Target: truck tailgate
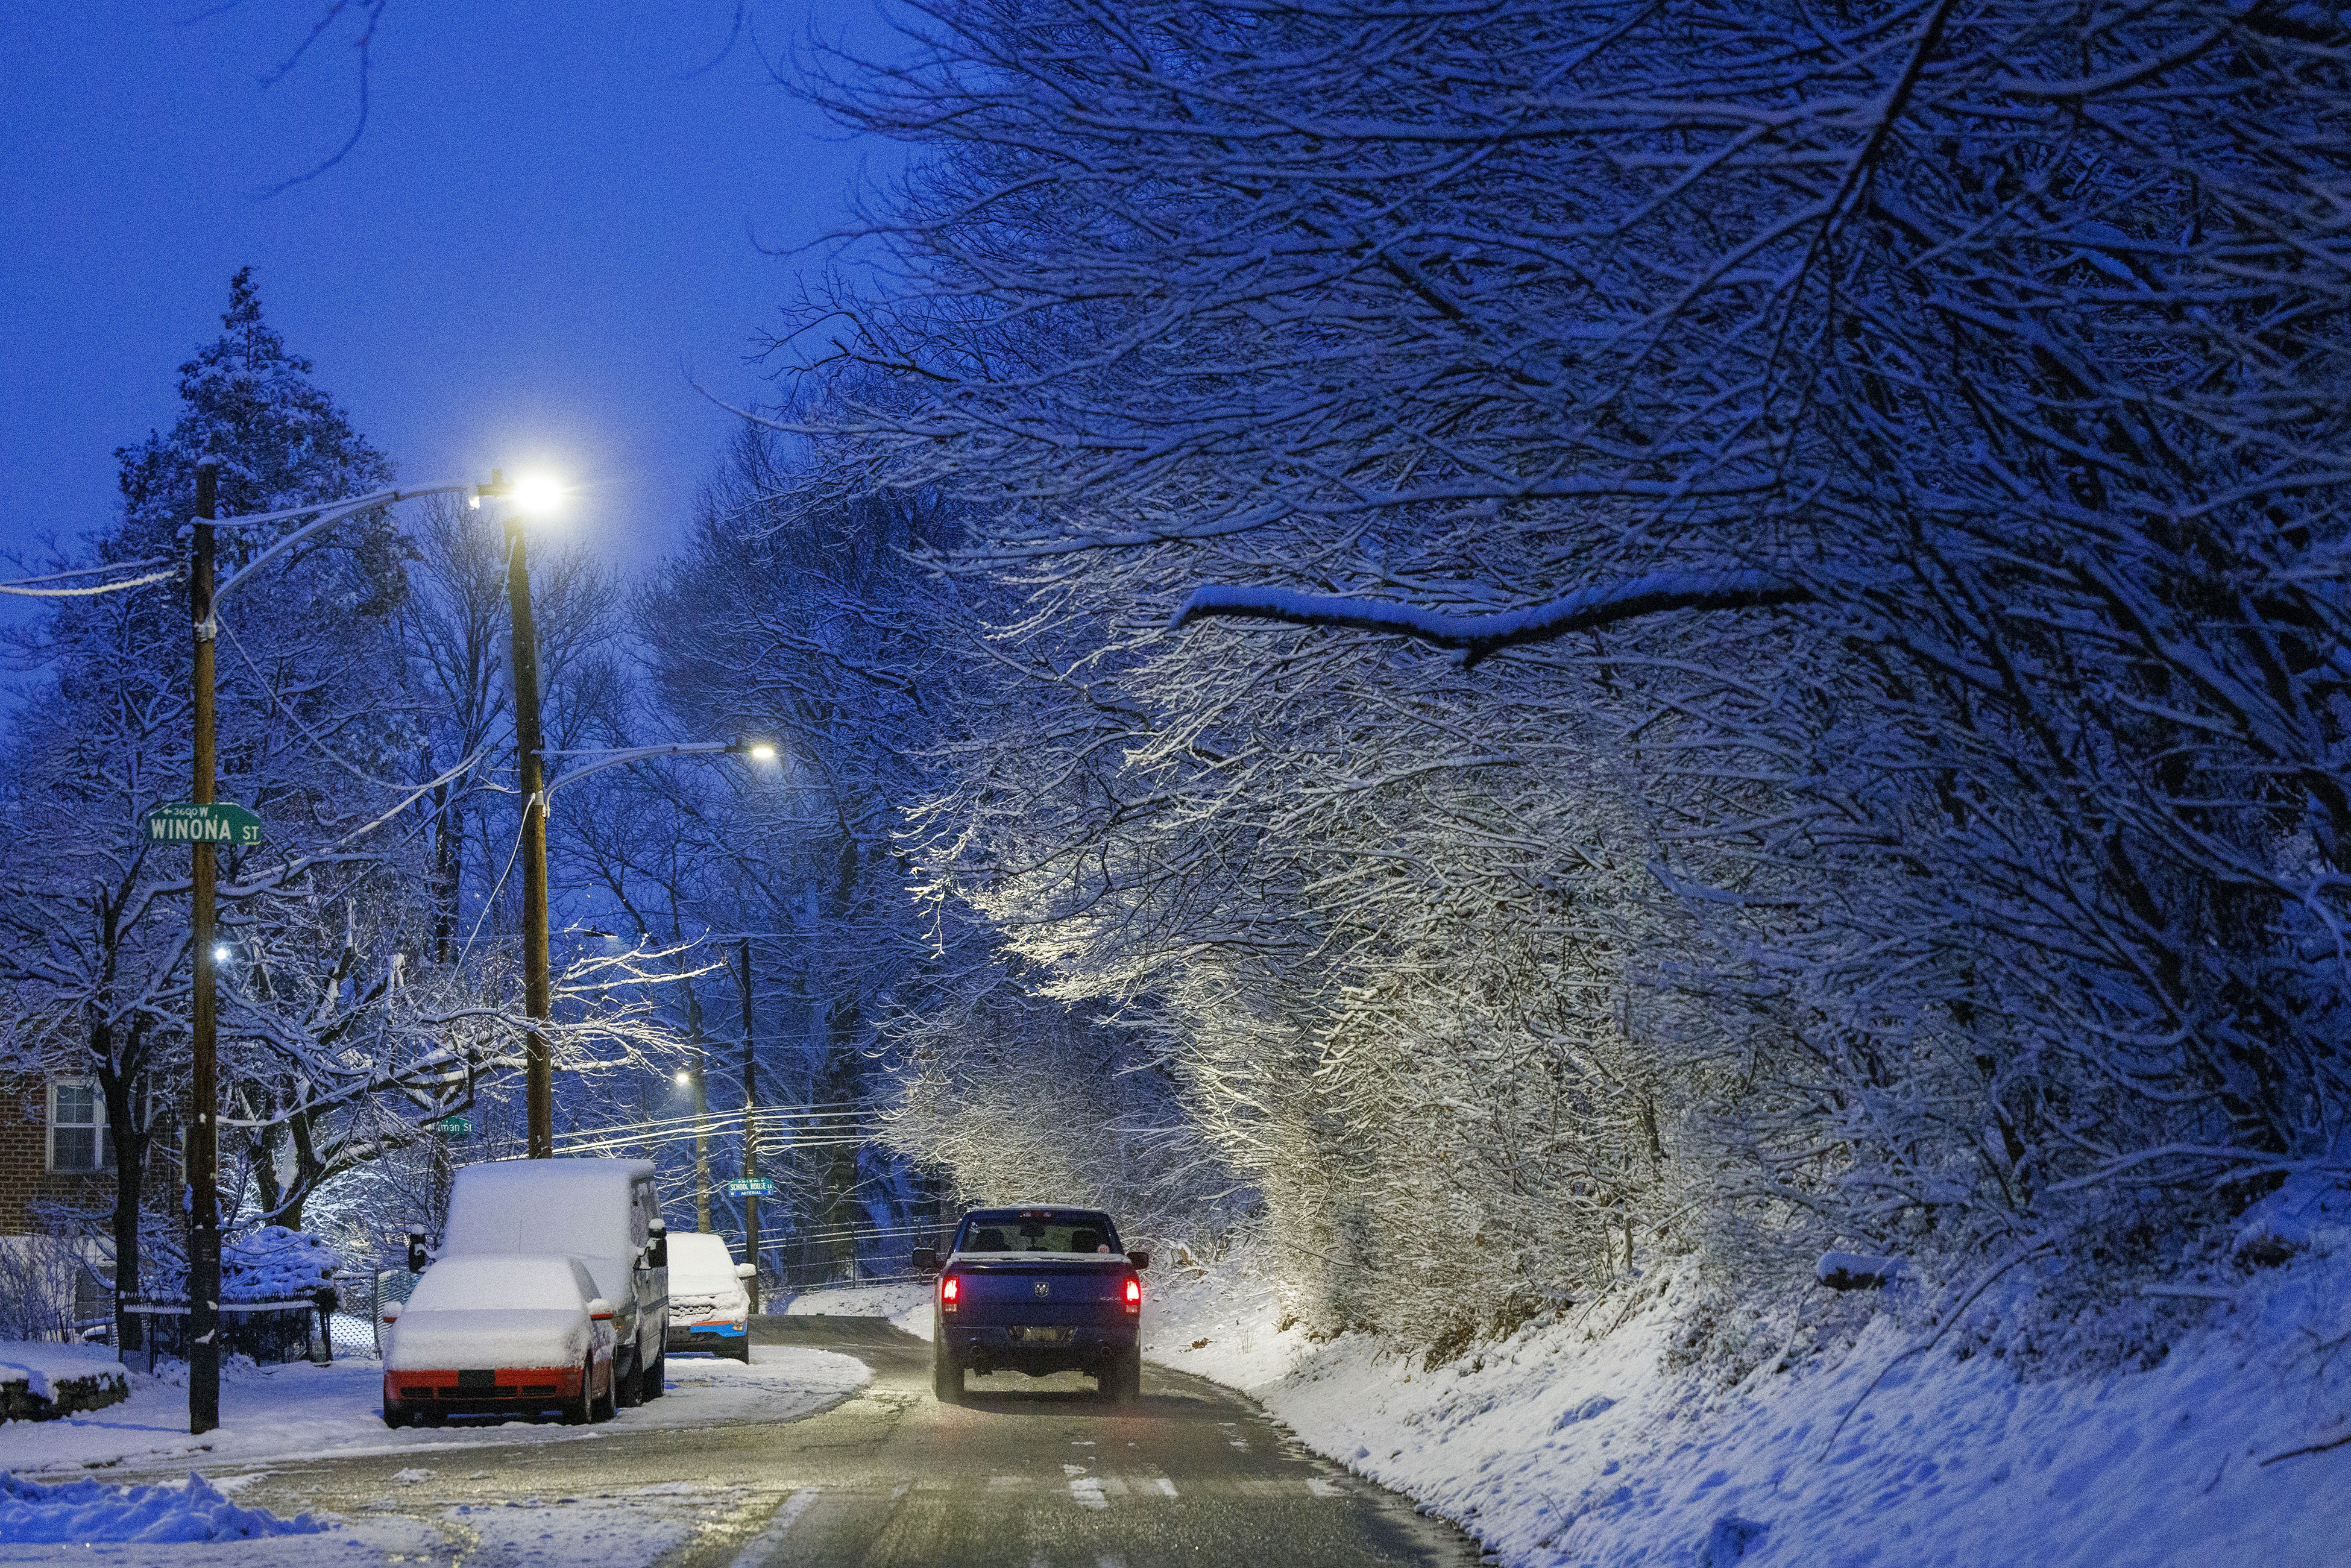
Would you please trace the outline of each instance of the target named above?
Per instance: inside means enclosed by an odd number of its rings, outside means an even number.
[[[956,1320],[967,1326],[1037,1325],[1095,1325],[1124,1318],[1124,1284],[1131,1272],[1123,1258],[1105,1258],[1101,1260],[977,1262],[968,1256],[958,1259],[954,1270],[962,1282]]]

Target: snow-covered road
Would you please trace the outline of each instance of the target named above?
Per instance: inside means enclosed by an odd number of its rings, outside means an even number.
[[[385,1428],[380,1417],[381,1363],[346,1359],[332,1365],[232,1366],[223,1374],[221,1427],[201,1438],[188,1436],[185,1388],[171,1381],[134,1373],[128,1402],[56,1422],[0,1424],[0,1470],[48,1480],[62,1475],[182,1474],[193,1467],[382,1452],[433,1455],[483,1447],[596,1441],[654,1428],[701,1427],[733,1422],[788,1420],[840,1401],[871,1377],[863,1364],[848,1356],[798,1346],[760,1346],[748,1365],[705,1356],[673,1355],[668,1361],[668,1395],[596,1427],[572,1427],[548,1421],[462,1422],[434,1430]]]
[[[890,1563],[904,1568],[1099,1568],[1280,1561],[1289,1568],[1469,1568],[1477,1554],[1463,1537],[1291,1443],[1246,1401],[1197,1379],[1148,1372],[1140,1406],[1106,1405],[1077,1374],[1032,1381],[1008,1374],[976,1381],[967,1404],[944,1407],[930,1396],[928,1347],[877,1321],[801,1316],[759,1322],[760,1351],[839,1347],[874,1373],[835,1407],[800,1420],[684,1426],[631,1425],[632,1411],[591,1441],[513,1439],[509,1427],[473,1435],[474,1444],[350,1449],[321,1458],[206,1464],[207,1490],[122,1497],[120,1511],[166,1523],[198,1512],[238,1530],[266,1531],[277,1520],[313,1532],[193,1542],[160,1539],[54,1544],[7,1536],[7,1498],[0,1495],[0,1563],[100,1563],[141,1568],[336,1568],[425,1563],[440,1568],[758,1568],[784,1563]],[[19,1497],[29,1505],[101,1517],[90,1480],[68,1495]],[[662,1404],[684,1406],[694,1396],[681,1389]]]

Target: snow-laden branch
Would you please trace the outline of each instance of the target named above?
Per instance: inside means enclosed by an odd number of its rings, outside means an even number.
[[[1195,590],[1169,622],[1170,632],[1205,618],[1250,619],[1399,633],[1460,653],[1464,664],[1472,664],[1502,649],[1547,641],[1643,616],[1671,612],[1719,612],[1765,608],[1810,601],[1813,595],[1802,586],[1756,570],[1656,572],[1619,583],[1593,585],[1533,606],[1488,615],[1462,616],[1399,601],[1299,592],[1286,589],[1207,585]]]

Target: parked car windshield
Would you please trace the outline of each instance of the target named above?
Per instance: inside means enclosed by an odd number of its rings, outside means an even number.
[[[403,1309],[404,1312],[495,1309],[579,1311],[584,1300],[569,1260],[560,1258],[473,1255],[442,1260],[433,1264],[420,1280]]]
[[[669,1237],[669,1283],[672,1293],[723,1293],[739,1287],[735,1260],[724,1238],[710,1233],[684,1232]]]
[[[1117,1235],[1107,1216],[1091,1212],[1031,1210],[976,1213],[967,1218],[959,1233],[956,1249],[963,1253],[1024,1252],[1114,1254],[1119,1251]]]

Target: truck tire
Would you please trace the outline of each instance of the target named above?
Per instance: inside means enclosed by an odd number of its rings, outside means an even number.
[[[596,1397],[592,1407],[591,1419],[600,1422],[612,1419],[617,1415],[617,1396],[618,1383],[616,1364],[607,1363],[607,1388],[603,1395]]]
[[[943,1344],[935,1345],[933,1375],[934,1391],[936,1400],[943,1405],[961,1404],[964,1396],[964,1367]]]
[[[662,1397],[666,1394],[665,1373],[666,1348],[665,1343],[642,1375],[642,1401],[648,1402]]]
[[[642,1404],[639,1358],[633,1346],[622,1354],[615,1354],[613,1383],[615,1403],[619,1408],[633,1408]]]
[[[1141,1356],[1138,1348],[1125,1353],[1110,1363],[1098,1376],[1098,1387],[1101,1395],[1113,1404],[1130,1406],[1140,1400]]]

